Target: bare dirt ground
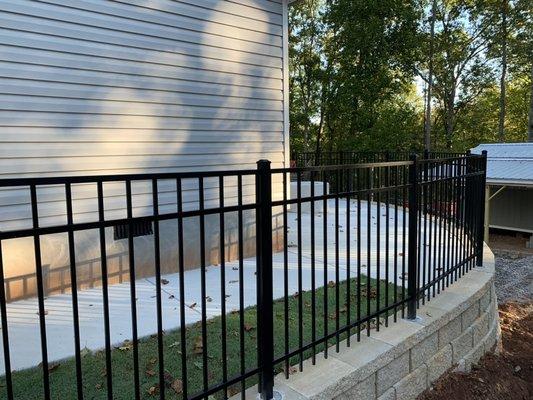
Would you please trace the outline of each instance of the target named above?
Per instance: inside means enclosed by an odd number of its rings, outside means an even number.
[[[533,255],[533,248],[528,248],[526,244],[528,242],[529,234],[504,231],[494,231],[490,233],[489,245],[494,253],[501,254],[506,254],[510,256],[521,255]]]
[[[435,383],[432,388],[421,395],[417,400],[528,400],[533,399],[533,255],[496,250],[496,287],[499,304],[499,312],[502,335],[502,350],[499,355],[491,354],[485,355],[469,374],[451,372],[444,376]]]

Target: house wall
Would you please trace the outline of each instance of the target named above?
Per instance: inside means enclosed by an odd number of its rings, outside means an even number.
[[[533,188],[519,187],[506,187],[490,201],[490,227],[529,232],[533,233]],[[501,187],[493,187],[490,193],[494,193]]]
[[[270,158],[273,167],[288,166],[288,114],[287,31],[285,0],[50,0],[1,0],[0,10],[0,178],[171,172],[254,168],[257,159]],[[0,189],[0,231],[31,226],[28,189]],[[34,274],[33,241],[28,238],[2,242],[6,278],[15,278]],[[65,223],[64,188],[50,187],[38,191],[40,225],[52,225]],[[44,261],[50,274],[69,265],[66,238],[41,237]],[[96,219],[95,185],[79,185],[73,189],[75,221]],[[99,265],[98,243],[94,232],[80,232],[76,237],[79,264]],[[124,217],[124,184],[109,184],[105,190],[106,219]],[[138,277],[153,274],[152,238],[135,239],[139,248]],[[148,184],[134,188],[134,216],[151,212],[151,194]],[[161,211],[176,209],[172,185],[160,184]],[[128,254],[124,241],[114,241],[107,232],[110,258]],[[185,209],[195,205],[197,182],[189,181],[184,188]],[[161,252],[170,256],[167,271],[176,267],[176,245],[169,238]],[[209,223],[207,243],[215,243],[219,233],[214,223]],[[33,289],[20,281],[20,291],[14,290],[12,296],[32,294]],[[248,182],[244,189],[245,202],[254,199],[254,185]],[[216,203],[218,188],[206,186],[205,196]],[[185,260],[190,268],[198,265],[198,251]],[[161,232],[168,238],[176,237],[174,228],[164,227]],[[197,223],[190,222],[188,237],[196,237]],[[226,191],[227,203],[235,199],[236,189]],[[246,241],[254,242],[254,229],[247,229]],[[274,182],[275,196],[280,194],[281,184],[279,179]],[[235,216],[228,215],[227,227],[235,227]],[[217,254],[217,244],[209,252]],[[207,262],[217,262],[214,255]]]

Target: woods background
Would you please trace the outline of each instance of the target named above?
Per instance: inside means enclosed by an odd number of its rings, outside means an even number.
[[[463,151],[482,142],[519,142],[533,139],[533,0],[301,0],[290,7],[290,113],[292,150],[317,152],[343,150],[367,151],[406,150]]]

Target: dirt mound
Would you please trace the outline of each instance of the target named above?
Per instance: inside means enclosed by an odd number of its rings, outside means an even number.
[[[489,354],[482,358],[477,366],[474,366],[471,373],[465,374],[455,372],[445,375],[434,384],[432,389],[419,396],[418,400],[528,400],[533,399],[533,302],[526,303],[514,302],[509,302],[500,306],[499,310],[503,349],[499,355]]]

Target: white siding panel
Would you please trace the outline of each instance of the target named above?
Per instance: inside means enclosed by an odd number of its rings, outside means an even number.
[[[233,97],[203,94],[195,94],[182,92],[177,94],[161,91],[138,89],[118,89],[111,91],[102,86],[88,85],[64,84],[65,83],[31,81],[20,79],[2,79],[0,83],[0,95],[9,95],[21,97],[28,96],[34,96],[50,98],[86,99],[106,101],[137,103],[151,103],[178,106],[194,106],[215,107],[270,111],[281,110],[282,101],[257,99],[240,97]],[[10,99],[16,101],[16,98]]]
[[[131,4],[141,7],[158,10],[173,14],[196,18],[206,21],[212,21],[221,24],[233,26],[255,31],[278,35],[282,35],[282,19],[280,14],[276,14],[265,12],[259,13],[248,7],[244,7],[228,1],[211,1],[211,7],[204,7],[193,5],[183,1],[153,0],[146,2],[146,0],[112,0],[118,3]],[[79,3],[79,0],[67,0],[67,3]],[[252,16],[246,16],[252,13]]]
[[[262,153],[267,152],[272,153],[280,150],[281,143],[270,142],[258,144],[226,143],[221,141],[210,146],[200,143],[127,143],[106,143],[104,147],[98,143],[86,143],[82,146],[77,143],[40,143],[21,147],[18,142],[5,143],[0,146],[0,158],[8,159],[27,158],[62,157],[121,156],[125,154],[129,156],[141,156],[149,154],[153,156],[166,155],[195,155],[212,154],[216,155],[225,154],[244,154],[252,152]]]
[[[283,3],[278,0],[2,0],[0,5],[0,178],[174,172],[243,169],[255,169],[257,159],[270,158],[273,168],[285,166],[283,42]],[[32,225],[28,188],[1,188],[0,193],[0,229],[14,229]],[[64,187],[51,186],[38,189],[40,224],[65,223]],[[74,212],[76,222],[94,220],[97,216],[96,185],[73,185]],[[106,218],[123,218],[125,204],[123,184],[105,183]],[[151,212],[151,186],[146,182],[133,185],[135,215]],[[176,207],[175,183],[161,182],[159,190],[161,212],[170,212]],[[189,209],[197,206],[197,181],[187,179],[184,183],[184,201]],[[216,205],[218,188],[216,180],[205,179],[206,204]],[[236,203],[236,180],[226,181],[227,205]],[[253,177],[246,177],[244,194],[245,201],[253,201]],[[279,176],[273,182],[279,187]]]
[[[163,169],[176,168],[185,168],[196,170],[196,166],[209,166],[220,169],[221,166],[245,164],[262,157],[267,157],[277,164],[282,163],[282,153],[269,153],[259,150],[238,154],[210,154],[208,158],[199,158],[197,154],[173,155],[153,155],[133,156],[124,152],[120,156],[74,157],[21,158],[13,159],[0,159],[0,175],[27,174],[40,174],[45,170],[59,175],[66,171],[75,172],[79,175],[85,172],[91,174],[104,174],[109,173],[118,174],[122,173],[159,172]]]
[[[279,62],[273,57],[282,58],[279,48],[265,48],[249,42],[238,45],[238,47],[247,51],[232,49],[227,47],[177,41],[179,34],[170,36],[176,36],[176,39],[162,37],[165,33],[160,31],[159,36],[150,36],[138,34],[133,34],[85,26],[83,30],[79,29],[80,25],[52,21],[6,13],[6,17],[0,19],[1,26],[18,31],[29,32],[80,40],[89,42],[125,46],[145,50],[154,50],[166,52],[183,54],[193,56],[227,60],[240,60],[249,64],[257,63],[278,68]],[[219,44],[224,45],[224,41],[218,39]]]
[[[155,24],[186,28],[200,32],[259,42],[268,42],[267,36],[271,36],[272,44],[281,46],[281,26],[276,24],[262,23],[254,19],[240,18],[241,24],[228,14],[212,12],[208,9],[190,6],[185,10],[185,4],[179,1],[173,4],[171,0],[152,1],[139,0],[134,5],[132,0],[126,2],[99,0],[38,0],[42,3],[59,5],[82,11],[91,11],[98,14],[111,15],[117,15],[134,20],[150,22]]]
[[[227,84],[234,81],[234,75],[239,66],[235,63],[233,72],[216,71],[207,69],[191,68],[184,66],[159,63],[155,60],[133,61],[78,54],[58,53],[53,51],[0,45],[0,61],[10,62],[18,64],[37,65],[45,67],[57,67],[85,71],[94,71],[119,75],[162,78],[174,80],[188,80],[196,82],[219,83]],[[241,86],[275,89],[280,89],[281,71],[272,68],[252,67],[248,66],[245,70],[250,75],[240,74],[237,84]]]
[[[222,40],[220,36],[183,28],[169,27],[141,21],[132,21],[121,16],[111,16],[51,5],[43,6],[36,3],[30,6],[23,5],[17,0],[3,0],[2,5],[2,10],[7,12],[2,20],[2,26],[9,28],[45,33],[44,28],[51,34],[72,37],[90,32],[95,35],[91,40],[99,41],[116,40],[126,37],[133,41],[129,46],[134,46],[134,41],[137,36],[145,39],[151,37],[157,39],[149,42],[151,46],[160,47],[166,44],[169,48],[176,45],[175,40],[202,45],[206,45],[281,57],[279,46],[268,43],[260,43],[227,37]],[[133,34],[138,36],[118,35],[121,33]],[[83,25],[83,32],[78,28]]]
[[[282,135],[274,130],[258,131],[247,130],[235,131],[206,131],[198,130],[194,131],[174,129],[102,128],[92,128],[84,127],[80,128],[16,127],[2,127],[0,138],[0,143],[77,143],[81,142],[88,143],[98,143],[102,146],[106,143],[200,143],[208,144],[213,143],[227,143],[231,142],[246,143],[258,143],[283,142]]]
[[[75,70],[60,68],[0,62],[0,77],[7,78],[45,81],[96,86],[104,86],[108,92],[116,88],[141,89],[165,91],[175,93],[197,93],[233,97],[241,97],[259,99],[282,100],[282,90],[256,88],[227,84],[208,83],[174,79],[120,75],[118,74]],[[233,76],[233,79],[238,81],[239,77]]]
[[[177,107],[172,104],[162,104],[142,103],[138,101],[132,102],[96,100],[63,99],[32,96],[0,95],[0,111],[17,111],[63,113],[68,114],[73,113],[107,115],[125,115],[159,117],[212,119],[226,119],[246,121],[282,121],[282,111],[251,110],[226,107],[193,106],[183,105]]]
[[[153,59],[170,63],[182,61],[192,67],[210,67],[216,71],[216,62],[226,62],[219,68],[237,63],[244,64],[241,68],[245,69],[247,65],[263,66],[277,69],[281,68],[281,57],[272,57],[212,47],[197,45],[187,45],[180,43],[171,51],[152,49],[147,45],[143,47],[128,46],[123,44],[106,43],[62,36],[56,36],[11,29],[0,29],[0,36],[3,40],[8,41],[14,45],[25,47],[33,47],[50,50],[93,55],[102,55],[139,61]]]

